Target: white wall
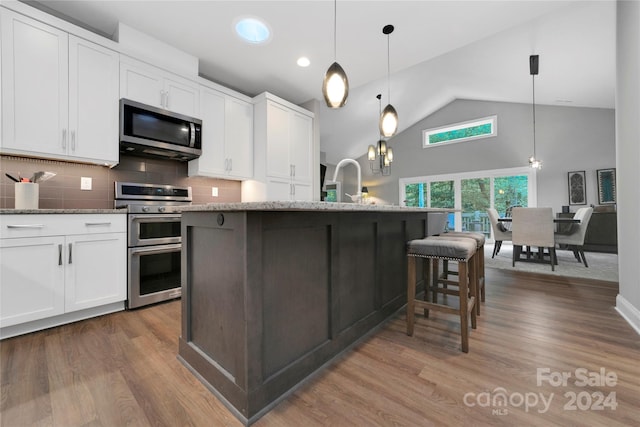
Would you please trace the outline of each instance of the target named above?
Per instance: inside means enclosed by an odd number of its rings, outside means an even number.
[[[391,177],[383,177],[371,174],[369,163],[364,154],[367,148],[363,146],[363,157],[359,158],[363,168],[363,185],[368,186],[370,193],[388,203],[398,204],[398,182],[399,178],[518,167],[526,166],[533,149],[532,105],[525,104],[464,100],[456,100],[390,140],[389,145],[394,149],[394,160]],[[568,192],[567,175],[568,171],[585,171],[587,180],[587,204],[597,204],[596,170],[615,167],[615,110],[605,109],[549,106],[536,105],[536,156],[543,160],[543,169],[537,173],[537,194],[538,206],[549,206],[560,212],[562,205],[568,205]],[[498,115],[498,136],[467,142],[462,142],[439,147],[422,148],[422,130],[485,117]],[[572,211],[580,206],[573,206]]]
[[[640,3],[636,1],[617,1],[617,44],[616,126],[618,225],[619,269],[619,293],[616,303],[616,308],[640,334],[640,264],[638,260],[640,233],[640,193],[637,188],[640,180],[640,78]]]

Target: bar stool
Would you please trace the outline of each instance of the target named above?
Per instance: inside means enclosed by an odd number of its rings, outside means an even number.
[[[407,296],[407,335],[412,336],[414,328],[415,307],[425,309],[425,316],[428,316],[428,310],[440,311],[459,315],[460,319],[461,343],[462,351],[468,353],[468,338],[469,332],[468,325],[470,312],[472,329],[476,329],[476,311],[474,307],[477,300],[476,287],[472,284],[477,282],[475,261],[476,243],[471,239],[464,238],[448,239],[431,236],[426,238],[413,240],[407,243],[408,271]],[[429,289],[429,267],[437,271],[439,260],[458,261],[458,268],[459,304],[458,308],[435,302],[427,302],[427,293]],[[421,258],[424,266],[425,300],[416,299],[416,258]]]
[[[485,271],[484,248],[486,238],[483,233],[466,231],[460,232],[454,231],[450,231],[436,236],[456,238],[454,237],[460,237],[469,238],[475,240],[477,247],[476,259],[477,273],[477,294],[481,302],[485,302]],[[457,275],[457,272],[448,269],[448,263],[445,259],[443,262],[442,282],[446,290],[447,279],[449,274]],[[480,305],[479,302],[476,306],[477,314],[480,315]]]

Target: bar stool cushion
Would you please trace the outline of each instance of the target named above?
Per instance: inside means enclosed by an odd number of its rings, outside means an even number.
[[[475,254],[477,247],[475,242],[471,239],[466,239],[462,238],[456,239],[436,238],[436,236],[431,236],[426,238],[413,240],[407,243],[407,255],[417,257],[433,258],[453,260],[469,260]]]
[[[476,240],[477,246],[478,248],[482,247],[485,243],[486,239],[484,233],[465,231],[461,232],[455,231],[450,231],[445,233],[441,233],[437,236],[446,237],[463,237],[470,238]]]

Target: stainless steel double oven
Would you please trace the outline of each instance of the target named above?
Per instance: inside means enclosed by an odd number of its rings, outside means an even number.
[[[181,207],[191,204],[192,196],[191,187],[179,187],[163,185],[115,182],[115,208],[128,208],[128,296],[127,307],[131,309],[181,296]]]

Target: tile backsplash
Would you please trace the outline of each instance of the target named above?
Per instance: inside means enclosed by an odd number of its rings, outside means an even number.
[[[20,175],[29,178],[37,171],[55,172],[56,176],[39,184],[39,209],[95,209],[114,208],[114,181],[142,183],[163,184],[192,187],[194,204],[237,202],[241,201],[241,185],[239,181],[187,176],[187,163],[169,160],[143,158],[121,154],[119,164],[111,169],[102,166],[82,164],[53,160],[26,158],[15,156],[0,156],[0,171],[2,172],[0,180],[0,208],[14,208],[14,183],[3,174],[8,173],[14,176]],[[80,190],[81,177],[90,177],[92,181],[92,190]],[[212,197],[212,187],[218,187],[218,197]]]

